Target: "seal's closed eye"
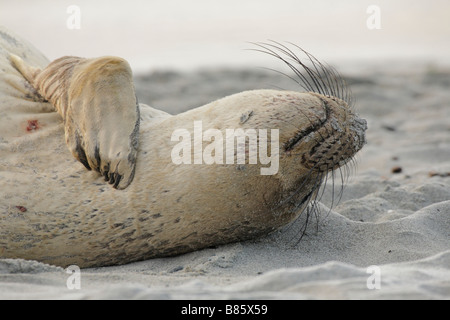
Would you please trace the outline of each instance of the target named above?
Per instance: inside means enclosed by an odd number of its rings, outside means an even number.
[[[43,70],[26,65],[22,59],[12,54],[9,58],[13,64],[30,83],[38,93],[52,104],[64,120],[66,142],[74,157],[82,163],[88,170],[92,169],[102,174],[108,182],[118,189],[124,189],[131,183],[134,177],[139,136],[139,106],[136,99],[130,66],[125,60],[117,57],[103,57],[90,59],[68,56],[60,58],[52,62]]]

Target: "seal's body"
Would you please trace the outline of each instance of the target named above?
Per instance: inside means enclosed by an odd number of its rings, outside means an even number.
[[[138,111],[132,108],[136,102],[133,92],[129,91],[124,103],[116,103],[115,112],[130,116],[122,123],[119,116],[111,116],[108,123],[97,122],[92,128],[86,125],[88,119],[102,119],[95,102],[81,113],[77,109],[86,101],[103,101],[98,95],[114,96],[115,90],[103,86],[101,90],[84,91],[82,104],[70,106],[64,113],[52,99],[52,92],[41,93],[38,84],[26,79],[26,65],[44,70],[48,63],[36,50],[4,29],[0,29],[0,244],[0,258],[18,258],[31,259],[62,266],[74,264],[85,267],[121,264],[153,257],[173,255],[220,244],[254,238],[270,232],[288,223],[297,217],[316,193],[326,174],[349,161],[364,144],[365,121],[360,119],[343,100],[316,93],[264,90],[242,92],[175,116],[140,104]],[[277,129],[279,133],[279,148],[269,152],[279,155],[279,169],[274,175],[261,175],[262,164],[239,163],[205,164],[174,164],[171,154],[177,142],[172,141],[173,132],[181,127],[194,135],[194,121],[201,121],[203,130],[216,129],[226,135],[226,129]],[[116,156],[111,150],[125,150],[134,174],[125,167],[126,183],[119,191],[105,183],[105,177],[110,183],[112,174],[105,175],[99,163],[113,163]],[[83,162],[76,151],[76,134],[67,133],[68,117],[77,128],[89,167],[97,170],[87,171],[77,160]],[[209,141],[192,142],[192,160],[197,150],[204,150]],[[94,140],[98,142],[93,144],[91,162],[86,145]],[[136,144],[133,137],[139,136],[139,149],[130,157]],[[135,130],[137,121],[136,114],[140,120],[138,136]],[[125,137],[115,135],[115,131],[128,133]],[[12,53],[24,61],[10,59]],[[72,136],[75,142],[75,149],[70,149]],[[106,143],[108,152],[100,153]],[[127,90],[132,90],[132,84],[127,83]],[[96,162],[98,154],[102,154],[101,160]],[[125,105],[128,111],[120,110]],[[121,81],[128,81],[126,75]]]

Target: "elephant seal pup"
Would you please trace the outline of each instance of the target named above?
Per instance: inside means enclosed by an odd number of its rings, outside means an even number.
[[[64,267],[73,264],[83,267],[115,265],[156,257],[175,255],[215,245],[255,238],[271,232],[297,218],[315,197],[326,175],[349,162],[365,143],[366,122],[358,117],[349,105],[343,80],[308,54],[311,68],[296,60],[310,78],[298,73],[298,82],[308,88],[308,93],[272,90],[260,90],[241,92],[174,116],[136,102],[128,65],[120,58],[85,59],[69,57],[49,64],[37,50],[5,29],[0,29],[0,258],[31,259]],[[286,47],[269,44],[260,49],[278,57],[290,65],[291,53]],[[245,132],[244,143],[239,144],[240,135],[228,137],[229,132]],[[109,187],[104,181],[105,177],[111,183],[122,190]],[[88,64],[98,62],[103,66],[91,69]],[[87,171],[77,160],[95,171]]]

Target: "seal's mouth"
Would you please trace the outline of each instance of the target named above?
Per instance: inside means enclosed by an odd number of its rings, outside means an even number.
[[[312,135],[316,132],[325,124],[326,120],[324,121],[320,121],[316,123],[311,123],[311,125],[306,128],[303,128],[296,133],[293,137],[283,144],[283,148],[285,152],[289,152],[294,150],[302,141],[310,139]]]
[[[302,143],[300,142],[306,142],[313,138],[313,137],[318,130],[324,126],[328,119],[329,115],[329,110],[325,107],[325,112],[323,117],[316,116],[312,117],[313,116],[307,116],[304,112],[304,115],[308,118],[310,125],[305,128],[300,129],[296,134],[283,144],[283,148],[286,153],[292,151]]]
[[[352,112],[348,105],[342,100],[332,97],[328,97],[316,94],[316,95],[322,102],[322,110],[316,113],[302,114],[308,119],[309,125],[299,130],[283,144],[284,154],[300,156],[301,162],[305,168],[320,172],[327,172],[338,168],[344,165],[353,158],[356,153],[366,144],[365,133],[368,124],[356,114]]]

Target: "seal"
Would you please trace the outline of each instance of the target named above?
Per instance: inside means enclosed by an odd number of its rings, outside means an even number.
[[[283,60],[296,74],[297,80],[308,92],[273,90],[257,90],[241,92],[174,116],[137,102],[129,66],[122,58],[106,57],[91,59],[64,57],[51,63],[30,44],[0,27],[0,248],[0,258],[24,258],[61,266],[93,267],[122,264],[157,257],[176,255],[216,245],[256,238],[274,231],[297,218],[319,194],[319,189],[327,176],[349,163],[365,143],[366,122],[357,115],[351,106],[349,92],[341,77],[332,69],[323,65],[305,51],[310,66],[305,65],[287,46],[274,43],[260,44],[257,49]],[[226,135],[229,129],[267,132],[271,142],[277,134],[279,145],[265,146],[270,154],[278,159],[278,169],[271,174],[260,174],[267,163],[253,163],[247,156],[244,163],[239,163],[239,149],[229,157],[233,163],[177,163],[173,161],[174,147],[181,142],[173,140],[174,132],[182,129],[191,139],[184,141],[192,149],[182,149],[183,157],[194,160],[200,151],[205,155],[212,140],[203,138],[196,139],[195,125],[199,120],[205,132]],[[244,154],[250,154],[252,148],[244,146]],[[215,147],[215,156],[226,148]],[[294,63],[307,72],[301,74]],[[105,178],[113,187],[105,184]]]

